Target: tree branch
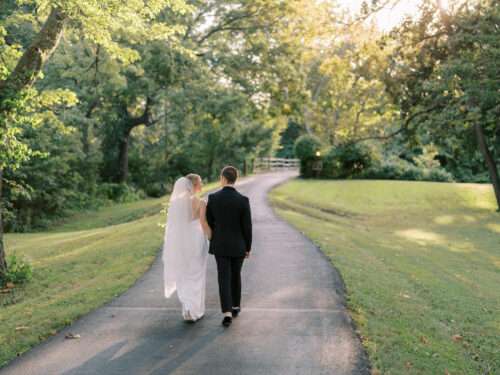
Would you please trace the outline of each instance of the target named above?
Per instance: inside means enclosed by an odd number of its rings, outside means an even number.
[[[53,7],[50,13],[42,28],[31,44],[22,55],[15,68],[5,81],[0,81],[0,100],[10,96],[18,94],[22,90],[32,86],[46,61],[52,54],[59,43],[64,28],[64,24],[67,17],[59,7]]]
[[[130,114],[129,117],[128,125],[127,127],[128,131],[129,131],[136,127],[140,125],[144,125],[148,127],[154,124],[151,120],[151,114],[152,100],[148,95],[146,98],[146,103],[144,111],[142,115],[137,117],[130,117]],[[127,113],[128,115],[128,110]]]
[[[396,136],[397,135],[402,133],[408,129],[408,127],[413,120],[421,116],[432,112],[440,108],[441,108],[441,104],[436,104],[428,108],[414,113],[406,119],[400,128],[391,133],[384,135],[376,135],[359,138],[347,143],[353,144],[369,140],[387,140]]]
[[[242,27],[230,26],[239,21],[257,16],[261,10],[257,9],[256,11],[248,13],[240,14],[221,22],[222,23],[218,25],[207,31],[208,32],[195,42],[199,47],[208,39],[215,34],[223,31],[234,30],[242,30],[249,29],[249,27],[246,28]],[[251,26],[254,27],[256,26]]]

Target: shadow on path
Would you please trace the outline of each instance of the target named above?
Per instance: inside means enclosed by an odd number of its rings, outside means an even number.
[[[242,314],[228,330],[221,327],[215,262],[210,256],[207,273],[206,317],[194,325],[187,325],[182,321],[179,303],[175,297],[167,300],[163,297],[163,266],[159,255],[151,268],[131,289],[115,300],[79,320],[49,340],[23,355],[1,370],[0,375],[39,375],[174,374],[260,375],[297,374],[353,375],[369,374],[368,361],[345,307],[341,277],[328,260],[308,239],[274,214],[267,201],[267,192],[275,186],[295,177],[295,172],[258,174],[237,187],[251,199],[255,239],[251,258],[243,266],[243,279]],[[63,336],[69,332],[81,334],[80,340],[65,340]]]

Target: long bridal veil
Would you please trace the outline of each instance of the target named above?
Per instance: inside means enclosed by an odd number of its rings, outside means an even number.
[[[166,298],[170,298],[175,291],[182,305],[182,312],[185,319],[190,320],[196,320],[202,317],[205,311],[206,270],[208,255],[208,242],[203,232],[199,219],[193,217],[192,202],[193,186],[189,179],[182,177],[176,181],[170,200],[164,242],[163,253],[164,275],[164,290]]]
[[[165,267],[164,277],[165,291],[165,297],[168,298],[177,290],[177,280],[181,277],[187,261],[186,257],[189,253],[189,248],[192,244],[190,230],[191,226],[189,225],[192,220],[191,196],[192,186],[191,182],[185,177],[181,177],[175,182],[173,191],[170,198],[167,222],[165,233],[163,251],[163,259]]]

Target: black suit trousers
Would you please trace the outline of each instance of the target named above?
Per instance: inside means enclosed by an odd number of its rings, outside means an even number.
[[[219,291],[221,304],[221,308],[223,313],[232,311],[232,307],[240,307],[241,299],[241,271],[244,259],[244,257],[235,257],[215,256],[217,265],[218,275]]]

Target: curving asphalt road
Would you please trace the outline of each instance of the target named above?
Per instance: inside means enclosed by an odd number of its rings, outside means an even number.
[[[162,259],[157,259],[151,269],[127,292],[110,303],[83,318],[47,341],[12,362],[0,371],[0,375],[40,375],[174,374],[261,375],[284,374],[369,374],[366,357],[344,306],[342,281],[329,262],[314,245],[297,231],[276,217],[267,203],[267,191],[295,175],[291,171],[254,176],[237,188],[250,197],[253,213],[255,242],[251,259],[245,263],[243,271],[243,290],[242,313],[228,330],[220,325],[221,318],[217,292],[215,263],[212,256],[209,263],[207,282],[207,312],[205,318],[193,325],[182,323],[178,300],[174,298],[167,301],[162,296]],[[81,334],[81,340],[65,340],[64,336],[69,332]]]

